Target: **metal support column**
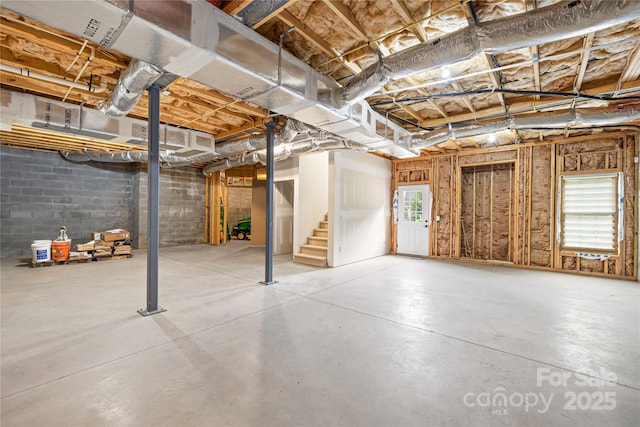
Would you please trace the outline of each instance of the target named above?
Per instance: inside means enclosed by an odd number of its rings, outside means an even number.
[[[274,172],[274,137],[276,122],[273,121],[266,124],[267,128],[267,161],[266,168],[267,172],[266,193],[266,226],[265,257],[265,280],[259,283],[266,285],[277,283],[272,277],[273,269],[273,226]]]
[[[147,169],[148,177],[148,239],[147,262],[147,300],[146,307],[137,311],[142,315],[147,316],[166,311],[163,307],[158,305],[158,269],[159,247],[159,157],[160,93],[161,87],[153,85],[148,88],[148,165]]]

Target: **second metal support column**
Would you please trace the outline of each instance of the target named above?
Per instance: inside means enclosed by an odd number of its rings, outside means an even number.
[[[273,280],[273,211],[274,205],[273,201],[274,197],[274,162],[274,136],[276,123],[272,121],[266,124],[267,130],[267,161],[266,168],[267,172],[266,193],[266,206],[265,261],[265,280],[260,283],[268,285],[278,282]]]
[[[148,104],[148,164],[147,168],[148,178],[148,239],[147,262],[147,300],[146,307],[137,311],[142,315],[146,316],[165,311],[164,307],[158,306],[158,268],[159,246],[159,144],[160,88],[152,85],[148,90],[149,99]]]

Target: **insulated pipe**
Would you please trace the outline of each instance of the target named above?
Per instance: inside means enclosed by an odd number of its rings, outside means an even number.
[[[331,137],[331,138],[319,140],[313,138],[306,140],[292,143],[282,147],[279,153],[275,152],[275,160],[278,161],[284,160],[290,157],[318,150],[331,150],[348,149],[354,151],[368,151],[367,147],[356,142]],[[236,167],[259,163],[266,164],[266,150],[261,150],[250,154],[241,156],[234,159],[226,159],[211,163],[203,168],[203,174],[208,175],[212,173]]]
[[[481,51],[491,54],[501,53],[582,35],[640,18],[640,2],[636,0],[565,0],[565,1],[529,12],[492,21],[476,24],[470,23],[469,26],[438,39],[424,42],[389,56],[368,67],[349,81],[344,87],[336,90],[333,95],[334,101],[339,107],[362,100],[379,90],[387,81],[434,69],[470,58]]]
[[[266,143],[264,135],[248,137],[238,140],[225,143],[216,146],[215,150],[222,157],[227,157],[237,155],[244,152],[249,152],[257,150],[261,150],[266,148]],[[279,134],[275,136],[275,144],[278,145],[292,141],[299,133],[309,133],[311,129],[297,120],[289,119],[287,121]]]
[[[109,116],[125,116],[133,109],[142,96],[144,90],[152,85],[163,74],[163,70],[149,63],[133,58],[126,70],[123,71],[118,82],[109,99],[98,102],[97,107],[100,111]]]
[[[137,162],[148,163],[148,151],[127,151],[107,152],[96,150],[90,150],[86,149],[82,151],[60,151],[60,155],[67,160],[74,162],[85,162],[94,161],[112,163],[132,163]],[[205,163],[220,157],[215,153],[202,153],[190,156],[181,156],[170,153],[159,153],[161,167],[165,168],[169,168],[187,166],[196,163]]]
[[[494,133],[505,130],[513,129],[570,128],[584,128],[623,124],[640,119],[640,109],[632,109],[627,111],[610,111],[601,113],[589,114],[574,111],[570,113],[552,117],[514,118],[483,124],[476,124],[461,126],[451,126],[433,131],[419,138],[414,137],[409,145],[413,149],[422,149],[443,143],[451,139],[456,139]]]

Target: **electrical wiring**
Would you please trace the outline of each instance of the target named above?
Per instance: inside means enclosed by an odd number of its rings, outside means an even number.
[[[377,108],[373,105],[371,106],[373,110],[380,114],[409,125],[425,131],[430,131],[434,129],[432,128],[427,128],[423,127],[416,123],[410,121],[398,116],[393,114],[388,111],[378,108]]]

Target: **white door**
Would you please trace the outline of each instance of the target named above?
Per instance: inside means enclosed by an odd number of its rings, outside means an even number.
[[[399,186],[398,191],[398,212],[397,235],[397,252],[401,254],[428,256],[429,252],[429,231],[431,212],[431,194],[429,190],[429,185],[412,185],[408,186]]]
[[[293,218],[294,180],[278,181],[274,183],[274,219],[273,242],[274,255],[293,253]]]

